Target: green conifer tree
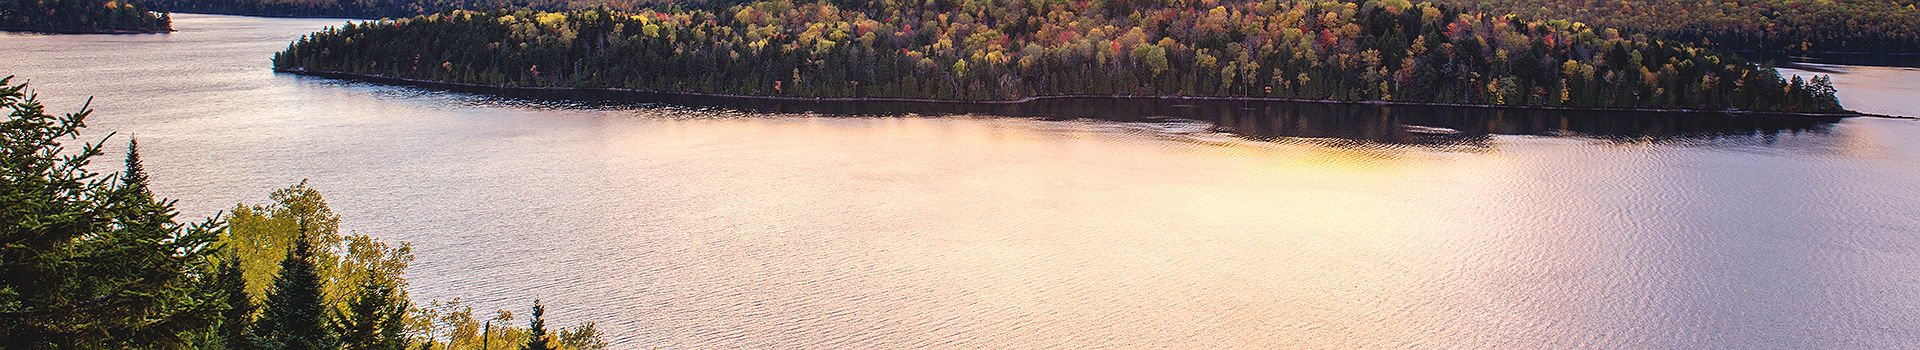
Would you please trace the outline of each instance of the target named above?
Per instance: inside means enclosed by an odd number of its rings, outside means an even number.
[[[59,116],[48,115],[41,104],[22,93],[26,86],[9,84],[11,77],[0,78],[0,109],[12,110],[0,127],[0,243],[0,298],[0,347],[46,349],[83,348],[160,348],[186,345],[188,335],[204,331],[216,322],[221,304],[206,285],[210,246],[221,226],[212,220],[192,226],[175,223],[172,205],[153,200],[145,189],[144,176],[136,166],[121,178],[139,181],[114,181],[83,169],[92,157],[102,154],[98,144],[86,144],[78,150],[66,150],[62,142],[76,137],[90,111],[83,106],[80,111]],[[138,163],[136,154],[128,154],[133,165]]]
[[[252,303],[251,296],[246,290],[246,281],[238,258],[230,254],[220,266],[215,280],[216,288],[222,295],[227,307],[222,314],[220,324],[216,329],[216,335],[227,349],[238,350],[256,348],[249,333],[256,307]]]
[[[544,308],[537,299],[533,308],[533,315],[530,322],[529,334],[529,341],[521,348],[524,350],[552,350],[544,325],[543,315],[544,313]]]
[[[384,294],[385,308],[382,312],[384,316],[379,326],[380,336],[376,344],[376,349],[389,350],[404,350],[408,348],[410,343],[406,333],[408,318],[407,312],[412,308],[403,291],[396,287],[389,286]]]
[[[137,139],[129,137],[129,143],[127,157],[125,161],[125,171],[122,177],[123,185],[139,193],[150,195],[150,191],[147,187],[147,178],[138,151]]]
[[[397,288],[390,283],[367,281],[354,300],[350,302],[346,313],[338,317],[342,345],[347,349],[360,350],[404,350],[408,346],[404,332],[407,304],[399,295]]]
[[[303,350],[338,349],[338,339],[326,320],[327,316],[321,293],[322,286],[313,261],[313,253],[309,237],[305,234],[304,223],[300,223],[302,228],[294,249],[290,250],[281,264],[281,270],[268,294],[264,311],[253,329],[254,336],[262,347],[269,349]]]
[[[379,307],[381,296],[377,295],[379,287],[368,282],[359,294],[350,302],[347,310],[342,314],[336,317],[338,323],[337,327],[342,345],[347,349],[359,350],[364,349],[373,349],[375,340],[379,334],[376,327],[380,320]]]

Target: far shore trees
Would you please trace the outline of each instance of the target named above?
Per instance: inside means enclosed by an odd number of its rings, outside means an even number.
[[[1687,1],[1563,0],[1522,1],[1434,0],[1453,7],[1487,13],[1495,17],[1514,15],[1533,20],[1558,20],[1572,24],[1621,29],[1693,43],[1707,42],[1716,49],[1784,53],[1855,52],[1880,53],[1920,53],[1920,11],[1915,0],[1691,0]],[[734,0],[385,0],[336,1],[328,0],[133,0],[138,3],[169,11],[266,16],[380,19],[409,17],[458,10],[525,9],[559,11],[605,6],[618,11],[636,11],[655,6],[675,6],[693,9],[721,10],[750,1]],[[1203,11],[1221,4],[1232,6],[1232,1],[1191,0],[1173,1],[1098,1],[1070,2],[1039,0],[974,0],[970,1],[935,1],[934,6],[916,5],[900,8],[905,11],[963,9],[977,19],[985,18],[977,9],[1050,9],[1057,5],[1076,14],[1100,12],[1112,17],[1126,17],[1131,7],[1149,3]],[[1355,3],[1380,3],[1395,7],[1409,3],[1405,0],[1364,0]],[[829,2],[843,8],[859,7],[863,1],[838,0]],[[781,2],[790,8],[806,2]],[[888,23],[895,25],[919,23]]]
[[[810,2],[758,1],[722,9],[684,9],[453,12],[344,25],[303,37],[273,58],[276,69],[342,73],[512,87],[604,87],[760,96],[972,100],[1006,100],[1049,95],[1158,95],[1256,97],[1346,101],[1375,100],[1514,106],[1841,112],[1826,80],[1789,81],[1770,68],[1684,42],[1561,20],[1525,19],[1431,3],[1299,1],[1101,4],[926,0]]]
[[[0,0],[0,31],[25,31],[55,33],[164,33],[172,31],[170,14],[154,11],[146,6],[118,0]]]

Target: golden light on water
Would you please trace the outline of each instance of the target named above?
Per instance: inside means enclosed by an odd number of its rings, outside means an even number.
[[[1018,344],[1264,344],[1276,346],[1389,346],[1432,337],[1438,314],[1456,315],[1472,301],[1500,293],[1492,286],[1447,292],[1430,287],[1476,279],[1472,263],[1488,254],[1462,245],[1485,237],[1465,228],[1486,223],[1474,206],[1488,206],[1511,163],[1497,152],[1456,154],[1427,149],[1363,145],[1332,147],[1313,141],[1272,143],[1238,140],[1211,133],[1163,134],[1110,123],[986,118],[778,118],[674,122],[620,139],[617,149],[655,159],[704,162],[713,173],[676,175],[696,197],[731,201],[685,216],[716,232],[742,231],[698,255],[771,254],[782,258],[721,259],[703,264],[720,276],[760,276],[756,281],[819,281],[826,272],[830,286],[805,287],[808,304],[771,313],[839,312],[857,315],[855,325],[948,334],[955,342],[981,332],[1006,335],[1008,347]],[[747,160],[725,158],[730,141],[778,153]],[[808,245],[864,241],[856,251],[814,251]],[[861,294],[862,290],[914,290],[915,295]],[[780,331],[741,324],[745,333]],[[740,222],[772,223],[742,228]]]

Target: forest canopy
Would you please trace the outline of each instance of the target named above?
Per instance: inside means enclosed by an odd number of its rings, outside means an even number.
[[[1513,1],[1469,0],[1436,0],[1442,3],[1498,13],[1505,13],[1534,18],[1560,18],[1583,22],[1589,25],[1660,34],[1673,39],[1695,42],[1706,41],[1721,49],[1767,52],[1887,52],[1920,53],[1920,9],[1916,9],[1916,0],[1701,0],[1667,1],[1617,0],[1599,1],[1575,0]]]
[[[417,15],[462,10],[527,9],[554,11],[600,7],[623,8],[636,8],[657,2],[694,6],[726,6],[740,2],[736,0],[475,0],[136,0],[154,7],[179,12],[285,17],[335,17],[372,19],[387,18],[402,18]]]
[[[1516,1],[1468,0],[1434,0],[1441,4],[1496,16],[1513,15],[1538,21],[1560,19],[1594,26],[1641,32],[1692,43],[1707,42],[1720,49],[1771,52],[1891,52],[1920,53],[1920,9],[1915,8],[1917,0],[1700,0],[1669,1],[1613,0],[1600,1],[1574,0]],[[160,9],[183,12],[302,17],[398,18],[460,10],[529,9],[540,11],[567,11],[603,7],[620,11],[639,11],[656,5],[719,10],[747,2],[740,0],[137,0]],[[1206,10],[1220,4],[1202,0],[1092,0],[1055,2],[1075,8],[1091,8],[1119,15],[1127,8],[1143,4]],[[845,0],[834,4],[847,8],[858,7]],[[966,1],[944,1],[952,5]],[[1050,5],[1034,6],[1046,10]]]
[[[0,0],[0,30],[63,33],[163,33],[172,31],[169,14],[153,11],[145,6],[119,0]]]
[[[1685,43],[1562,20],[1540,21],[1398,0],[1370,1],[1163,2],[1024,0],[873,0],[856,3],[797,3],[781,0],[741,4],[721,10],[683,9],[452,12],[347,25],[303,37],[273,59],[281,70],[340,72],[453,82],[517,86],[611,87],[727,94],[808,97],[880,97],[989,100],[1068,94],[1223,96],[1347,100],[1379,100],[1501,105],[1791,111],[1840,111],[1826,77],[1784,79],[1772,69]]]

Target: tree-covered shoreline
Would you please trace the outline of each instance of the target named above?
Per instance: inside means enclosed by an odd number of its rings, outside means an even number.
[[[739,0],[488,0],[354,0],[350,1],[330,0],[134,0],[153,7],[177,12],[254,16],[308,18],[343,18],[366,19],[400,18],[458,10],[526,9],[556,11],[601,7],[624,8],[636,8],[654,3],[668,3],[696,7],[716,6],[723,7],[739,2]]]
[[[146,6],[121,0],[0,0],[0,31],[12,31],[69,34],[126,34],[165,33],[173,31],[168,13],[154,11]]]
[[[830,3],[756,2],[718,11],[678,9],[625,12],[600,9],[560,13],[528,11],[457,12],[334,27],[298,40],[274,58],[277,69],[339,72],[448,82],[518,86],[623,88],[757,96],[1003,100],[1055,95],[1160,95],[1258,97],[1355,101],[1375,100],[1518,106],[1841,112],[1827,79],[1784,79],[1771,69],[1690,45],[1564,21],[1532,21],[1401,1],[1278,1],[1219,4],[1204,8],[999,0],[973,2],[876,0],[844,8]]]
[[[1749,50],[1767,53],[1846,52],[1859,53],[1920,53],[1920,11],[1915,0],[1701,0],[1667,1],[1611,0],[1604,1],[1554,0],[1525,2],[1474,0],[1433,0],[1441,4],[1497,15],[1514,15],[1534,19],[1565,19],[1599,27],[1618,28],[1693,43],[1707,42],[1713,48]],[[529,9],[539,11],[567,11],[604,7],[621,11],[638,11],[657,4],[716,10],[749,1],[731,0],[369,0],[351,1],[325,0],[135,0],[160,9],[181,12],[282,17],[332,17],[370,19],[400,18],[459,10]],[[1198,0],[1099,0],[1090,3],[1114,4],[1158,3],[1171,7],[1200,7]],[[835,2],[848,8],[849,1]]]
[[[403,18],[421,14],[457,10],[475,10],[509,8],[531,8],[555,10],[565,9],[564,5],[557,7],[544,3],[515,0],[411,0],[389,1],[380,0],[368,1],[267,1],[245,0],[137,0],[146,5],[174,12],[275,17],[314,18],[353,18],[362,19]]]
[[[1716,110],[1549,106],[1493,105],[1377,100],[1340,100],[1260,97],[1108,94],[1085,94],[1032,96],[1009,100],[971,100],[875,97],[804,97],[730,94],[607,87],[518,86],[441,81],[333,71],[311,71],[297,69],[274,69],[278,72],[324,78],[407,86],[455,92],[484,94],[510,98],[541,100],[594,101],[617,103],[662,103],[685,106],[773,112],[802,111],[831,114],[927,115],[972,114],[1039,116],[1049,117],[1080,116],[1074,113],[1059,114],[1035,111],[1098,101],[1114,103],[1142,103],[1186,107],[1196,103],[1239,103],[1242,108],[1259,104],[1292,105],[1300,104],[1393,107],[1466,109],[1489,111],[1498,110],[1548,112],[1692,114],[1821,117],[1872,117],[1906,119],[1911,117],[1858,112],[1849,110],[1796,112],[1791,111]]]

